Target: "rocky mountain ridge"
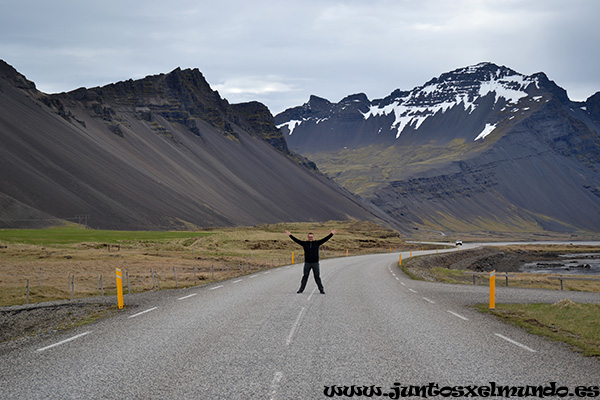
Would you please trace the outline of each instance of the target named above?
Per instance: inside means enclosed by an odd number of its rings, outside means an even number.
[[[77,222],[87,221],[90,227],[112,229],[170,229],[257,224],[291,221],[346,219],[378,220],[377,211],[317,172],[306,168],[310,162],[290,152],[268,109],[260,103],[230,104],[211,89],[199,70],[175,70],[171,72],[94,88],[81,88],[71,92],[49,95],[38,91],[34,84],[7,63],[0,60],[0,227],[40,227],[66,220]]]

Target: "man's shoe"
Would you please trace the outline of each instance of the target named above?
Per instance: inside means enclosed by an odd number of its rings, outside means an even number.
[[[320,292],[321,294],[325,294],[324,290],[321,290]]]
[[[297,290],[297,294],[302,294],[303,292],[299,290],[298,292]]]

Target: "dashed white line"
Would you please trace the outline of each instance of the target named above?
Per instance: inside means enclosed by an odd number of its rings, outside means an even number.
[[[264,274],[268,274],[272,271],[266,271],[264,272],[262,273]]]
[[[466,321],[470,320],[469,319],[461,315],[450,310],[447,310],[447,312],[457,317]]]
[[[300,320],[305,310],[305,307],[302,307],[298,316],[294,323],[286,340],[286,345],[290,345],[293,339],[293,337],[298,326],[300,322]]]
[[[413,293],[419,293],[417,291],[411,288],[407,289]]]
[[[310,301],[312,297],[315,293],[317,289],[317,287],[315,287],[309,296],[308,295],[307,301]]]
[[[279,384],[283,376],[283,372],[277,371],[279,372],[276,372],[272,381],[271,386],[270,400],[275,400],[276,398],[277,393],[279,389]]]
[[[234,281],[231,283],[239,283],[239,282],[243,281],[243,279],[239,279],[239,280]]]
[[[401,283],[401,285],[405,286],[407,285],[403,282],[399,282]]]
[[[158,308],[159,307],[153,307],[151,308],[146,310],[138,313],[136,314],[131,315],[127,318],[133,318],[141,315],[152,311]]]
[[[190,298],[197,295],[197,293],[195,293],[182,297],[178,298],[178,300],[183,300],[189,298]]]
[[[250,278],[255,278],[259,276],[257,275],[252,275],[254,276],[250,276]]]
[[[64,340],[48,346],[37,349],[38,353],[54,347],[64,344],[77,339],[91,333],[91,331],[88,331],[74,336],[70,338]]]
[[[224,285],[221,285],[217,286],[209,288],[209,290],[213,290],[218,289],[224,287]]]
[[[436,303],[432,300],[425,297],[423,297],[424,300],[432,304],[434,304]]]
[[[495,333],[495,335],[509,342],[526,350],[531,352],[535,352],[537,351],[527,346],[509,338],[505,336],[498,333]]]

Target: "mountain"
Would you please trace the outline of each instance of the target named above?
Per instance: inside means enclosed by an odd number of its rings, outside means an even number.
[[[275,123],[284,133],[289,147],[315,162],[320,170],[394,217],[407,218],[419,229],[461,232],[485,231],[560,232],[598,232],[600,228],[600,91],[584,102],[571,102],[566,92],[542,73],[526,76],[506,67],[490,63],[480,63],[443,74],[409,91],[395,90],[388,97],[370,101],[365,94],[350,95],[336,104],[312,95],[307,104],[289,109],[275,116]]]
[[[50,95],[39,92],[34,84],[7,63],[0,61],[0,227],[34,227],[47,226],[68,220],[106,229],[169,229],[259,224],[289,221],[317,221],[346,219],[379,220],[371,206],[366,206],[356,197],[316,171],[312,163],[289,150],[267,107],[259,103],[230,104],[210,88],[200,71],[176,69],[169,73],[92,88]]]

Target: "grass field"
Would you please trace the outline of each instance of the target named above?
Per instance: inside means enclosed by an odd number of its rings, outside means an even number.
[[[89,242],[108,243],[115,244],[125,242],[140,242],[147,241],[162,242],[175,239],[179,239],[192,238],[204,235],[208,235],[211,233],[195,232],[166,231],[124,231],[83,229],[76,227],[56,227],[47,229],[0,229],[0,242],[11,243],[18,243],[38,245],[57,246]]]
[[[180,288],[242,275],[277,266],[291,264],[293,251],[296,264],[302,262],[301,249],[284,234],[287,229],[302,239],[311,231],[319,238],[326,235],[334,228],[339,233],[323,247],[322,257],[333,257],[416,248],[416,245],[408,245],[394,232],[371,223],[351,221],[340,222],[332,221],[324,223],[282,224],[188,232],[95,231],[70,227],[39,230],[0,230],[0,306],[23,304],[27,303],[27,284],[29,280],[29,303],[101,295],[112,295],[116,293],[115,268],[120,268],[129,282],[124,293],[170,288]]]
[[[531,333],[544,336],[567,343],[584,355],[600,357],[600,304],[579,304],[566,299],[554,304],[496,304],[495,310],[490,311],[487,304],[476,306],[481,311],[490,313],[512,324],[522,327]]]

